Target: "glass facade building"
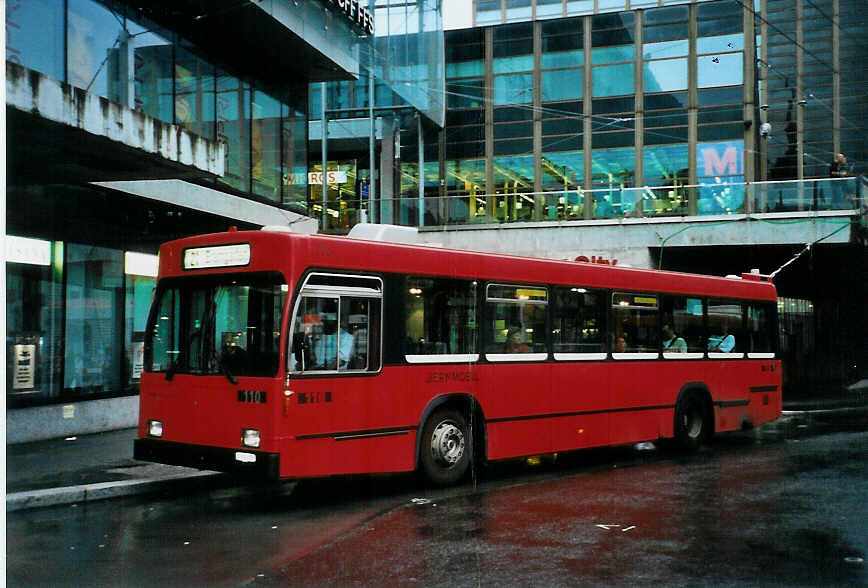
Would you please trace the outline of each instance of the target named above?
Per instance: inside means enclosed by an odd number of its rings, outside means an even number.
[[[374,221],[413,224],[419,222],[420,182],[422,194],[438,195],[437,132],[443,128],[446,108],[444,88],[444,39],[439,0],[377,0],[370,2],[376,25],[371,43],[361,49],[359,78],[355,80],[312,85],[310,89],[310,117],[314,121],[310,157],[311,172],[320,172],[323,167],[321,128],[327,128],[325,165],[331,179],[327,185],[328,195],[324,200],[321,182],[311,183],[309,195],[309,209],[326,231],[342,233],[358,222]],[[420,166],[419,135],[424,139]],[[323,85],[325,89],[325,126],[323,122]],[[377,122],[370,126],[371,113]],[[382,155],[395,152],[395,156]]]
[[[145,324],[155,282],[157,245],[169,239],[221,230],[258,227],[234,211],[253,204],[288,223],[308,212],[308,90],[311,80],[349,78],[358,73],[358,58],[370,50],[371,38],[330,2],[237,3],[213,8],[180,3],[170,11],[164,4],[98,0],[5,0],[7,87],[24,72],[40,88],[58,88],[57,101],[39,95],[40,111],[22,112],[7,105],[9,133],[6,236],[7,400],[11,409],[133,395],[138,392]],[[123,112],[119,120],[144,136],[170,127],[178,129],[178,144],[168,146],[172,153],[183,151],[181,131],[221,149],[223,173],[216,176],[174,160],[167,162],[147,151],[91,135],[81,121],[91,114],[80,112],[65,124],[53,113],[66,107],[61,97],[77,108],[94,103],[102,110],[104,126],[110,112]],[[159,192],[142,198],[92,184],[109,180],[158,180],[184,178],[190,188],[175,200]],[[204,190],[198,202],[192,188]],[[250,37],[251,28],[262,38]]]
[[[865,70],[853,56],[850,30],[866,17],[854,13],[857,2],[846,0],[806,3],[801,0],[758,0],[754,4],[726,1],[603,2],[480,0],[474,2],[475,28],[446,31],[446,117],[443,132],[426,138],[424,215],[409,217],[409,224],[453,225],[667,216],[703,216],[844,207],[831,201],[836,186],[822,182],[813,183],[814,196],[808,198],[794,186],[750,187],[755,182],[827,178],[834,154],[844,151],[857,170],[865,168],[868,119],[855,97],[865,93]],[[418,198],[415,189],[394,194],[395,206]]]

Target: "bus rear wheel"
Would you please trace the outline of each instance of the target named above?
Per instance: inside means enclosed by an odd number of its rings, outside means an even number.
[[[678,402],[675,413],[675,440],[681,448],[690,451],[696,451],[709,436],[709,424],[706,418],[705,404],[697,394],[686,394]]]
[[[453,409],[443,408],[434,412],[423,427],[420,448],[420,460],[423,471],[428,480],[437,485],[443,486],[457,483],[466,473],[470,465],[472,453],[472,444],[466,421],[460,412]]]

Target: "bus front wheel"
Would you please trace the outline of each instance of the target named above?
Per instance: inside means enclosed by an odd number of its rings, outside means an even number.
[[[709,434],[709,424],[705,416],[705,408],[703,400],[696,394],[686,394],[678,402],[675,413],[675,439],[680,447],[689,451],[695,451],[706,440]]]
[[[422,431],[420,462],[425,475],[434,484],[443,486],[457,483],[466,473],[470,464],[472,452],[472,444],[466,421],[460,412],[449,408],[436,410],[427,421]]]

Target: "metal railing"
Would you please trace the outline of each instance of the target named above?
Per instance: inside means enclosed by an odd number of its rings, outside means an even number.
[[[578,189],[542,192],[521,192],[488,194],[465,193],[444,196],[432,195],[420,199],[416,194],[378,201],[376,211],[364,200],[330,203],[327,232],[344,232],[356,224],[366,222],[380,222],[408,226],[456,226],[543,222],[587,221],[611,219],[644,219],[670,217],[825,211],[865,211],[868,204],[868,177],[860,177],[739,183],[720,182],[692,185],[652,186],[635,187],[615,186],[588,190]]]

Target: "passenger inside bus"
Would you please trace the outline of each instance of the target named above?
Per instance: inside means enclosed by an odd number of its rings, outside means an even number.
[[[532,350],[527,344],[522,341],[521,328],[514,326],[509,328],[504,348],[504,353],[530,353]]]
[[[728,327],[724,322],[723,329],[723,334],[719,336],[713,336],[709,338],[708,347],[709,351],[717,351],[725,353],[733,352],[735,347],[735,338],[729,331]]]
[[[664,338],[663,343],[663,347],[664,351],[679,353],[687,353],[687,343],[683,338],[678,336],[670,325],[666,324],[663,328],[663,334]]]

